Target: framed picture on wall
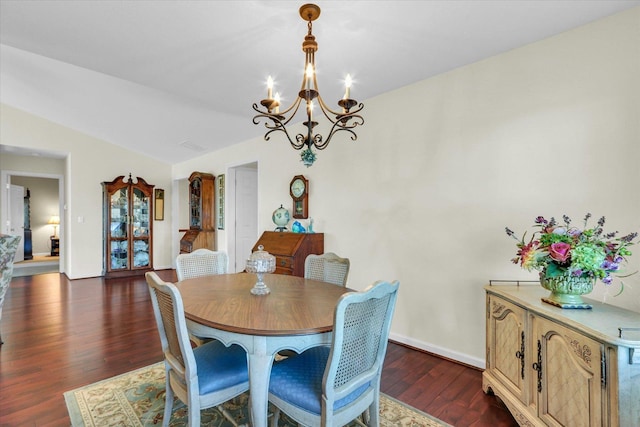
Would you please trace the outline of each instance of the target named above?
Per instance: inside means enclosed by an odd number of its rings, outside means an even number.
[[[160,221],[164,220],[164,190],[162,189],[155,189],[155,220]]]
[[[225,176],[226,175],[222,174],[217,177],[217,223],[217,229],[224,230],[224,222],[225,218],[224,218],[225,182]]]

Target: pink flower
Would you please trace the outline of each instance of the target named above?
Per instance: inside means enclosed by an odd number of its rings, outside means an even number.
[[[563,242],[558,242],[556,243],[552,243],[549,248],[549,254],[552,259],[559,262],[565,262],[569,259],[571,246],[567,243]]]

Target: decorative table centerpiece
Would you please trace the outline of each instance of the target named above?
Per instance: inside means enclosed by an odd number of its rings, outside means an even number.
[[[265,273],[271,273],[275,271],[275,256],[274,256],[263,250],[265,248],[260,244],[257,251],[253,252],[251,256],[246,263],[246,271],[250,273],[255,273],[258,280],[250,292],[255,295],[265,295],[270,293],[270,289],[266,285],[263,279]]]
[[[511,261],[529,271],[534,270],[539,271],[541,285],[552,292],[542,301],[563,308],[591,308],[591,305],[583,302],[581,295],[590,293],[597,279],[610,286],[614,274],[623,277],[621,267],[631,253],[628,248],[639,233],[633,232],[621,237],[616,237],[619,232],[604,233],[603,228],[606,217],[601,217],[594,228],[586,228],[592,214],[586,214],[583,229],[572,227],[570,218],[563,214],[563,224],[558,224],[553,216],[549,221],[540,216],[535,219],[534,226],[540,229],[534,232],[528,242],[525,241],[526,231],[521,240],[517,238],[512,230],[505,228],[507,235],[517,240],[518,255]],[[624,286],[621,282],[621,293]]]

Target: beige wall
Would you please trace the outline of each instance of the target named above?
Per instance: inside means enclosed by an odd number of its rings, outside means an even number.
[[[165,196],[169,201],[171,197],[171,166],[72,130],[2,104],[0,112],[2,123],[0,130],[0,144],[10,146],[46,150],[66,154],[64,176],[66,209],[63,214],[64,234],[61,238],[61,249],[64,253],[64,270],[71,279],[98,276],[102,274],[102,192],[101,182],[114,180],[117,176],[132,174],[134,180],[139,176],[159,188],[165,189]],[[173,255],[171,249],[171,221],[154,221],[154,268],[171,268]],[[8,164],[5,169],[14,169],[13,164]]]
[[[392,338],[471,364],[484,365],[484,285],[491,279],[536,279],[535,274],[522,271],[508,261],[515,255],[515,243],[504,234],[505,225],[523,233],[537,215],[556,216],[567,214],[579,222],[586,212],[608,217],[608,230],[640,231],[640,122],[640,51],[640,9],[636,9],[365,101],[365,126],[358,130],[358,142],[338,138],[318,156],[315,166],[305,169],[295,151],[277,135],[268,143],[259,138],[171,167],[3,106],[0,144],[62,150],[71,153],[67,167],[69,236],[73,244],[69,262],[75,277],[99,274],[101,266],[101,182],[130,171],[167,190],[166,200],[171,200],[171,180],[184,179],[196,170],[218,175],[235,166],[258,161],[259,230],[273,229],[270,213],[281,204],[291,205],[287,186],[294,175],[303,174],[310,180],[310,215],[314,218],[316,231],[325,232],[325,249],[351,258],[350,287],[360,290],[378,279],[401,281],[399,299],[392,327]],[[168,219],[155,223],[155,267],[170,266],[172,259],[168,242],[179,234]],[[623,297],[606,297],[606,301],[640,312],[640,274],[628,279]],[[599,285],[592,295],[599,301],[618,290]],[[228,248],[230,219],[225,230],[218,233],[219,248]],[[629,270],[640,270],[640,253],[637,249]],[[83,225],[76,222],[78,215],[87,218]]]
[[[325,249],[351,258],[349,286],[360,290],[374,281],[398,279],[402,283],[392,329],[393,338],[481,367],[484,362],[484,285],[491,279],[537,279],[536,274],[525,272],[509,262],[515,255],[515,243],[504,234],[505,225],[521,233],[529,230],[534,217],[571,215],[578,224],[587,212],[608,217],[608,230],[640,231],[640,127],[640,8],[627,12],[365,101],[365,122],[355,143],[339,137],[319,154],[315,165],[307,169],[299,161],[298,154],[277,134],[268,142],[256,139],[174,167],[174,179],[186,176],[195,169],[220,175],[232,166],[257,161],[259,185],[259,230],[272,229],[271,212],[281,204],[291,206],[288,185],[293,175],[304,174],[310,181],[310,215],[314,218],[316,231],[325,232]],[[627,287],[621,297],[612,297],[619,289],[599,284],[592,297],[622,306],[640,312],[640,273],[626,280]],[[640,252],[637,248],[629,270],[640,270]],[[224,248],[228,230],[219,234],[219,243]]]

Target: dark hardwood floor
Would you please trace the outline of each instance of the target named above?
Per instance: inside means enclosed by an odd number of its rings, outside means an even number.
[[[160,361],[162,356],[145,278],[104,280],[100,278],[69,280],[64,275],[53,273],[14,278],[4,304],[0,328],[4,343],[0,348],[0,426],[70,426],[63,395],[66,391]],[[383,372],[381,391],[455,426],[518,426],[498,398],[485,395],[481,389],[481,371],[442,359],[421,351],[390,343]],[[168,270],[158,272],[164,280],[176,280],[175,271]]]

